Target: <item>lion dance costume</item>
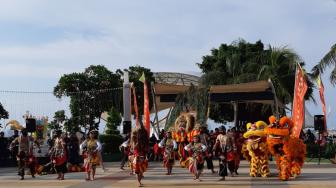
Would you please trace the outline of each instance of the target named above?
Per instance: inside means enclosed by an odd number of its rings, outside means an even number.
[[[193,115],[189,114],[182,114],[176,119],[175,124],[175,130],[172,134],[172,138],[176,141],[177,145],[177,153],[180,164],[181,167],[185,167],[187,166],[186,162],[188,157],[188,153],[184,150],[184,148],[188,143],[188,139],[189,137],[191,141],[192,140],[192,136],[191,134],[193,130],[195,122],[195,119]]]
[[[247,130],[244,134],[243,137],[247,139],[243,146],[242,151],[244,158],[250,162],[250,176],[253,177],[259,177],[257,176],[268,177],[270,174],[268,160],[268,151],[266,139],[266,136],[264,132],[264,128],[268,125],[265,122],[261,121],[257,121],[257,122],[253,124],[249,123],[247,125]]]
[[[294,125],[292,121],[287,117],[282,117],[279,122],[273,115],[269,119],[270,123],[268,127],[264,130],[266,135],[268,136],[267,139],[268,148],[270,152],[276,159],[276,164],[278,168],[279,172],[279,178],[284,181],[288,180],[291,176],[295,178],[295,177],[301,173],[301,169],[303,165],[306,153],[306,146],[300,138],[296,138],[290,135]]]

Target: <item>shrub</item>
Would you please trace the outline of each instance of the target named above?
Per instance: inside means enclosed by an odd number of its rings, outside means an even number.
[[[99,138],[101,142],[103,145],[103,153],[110,154],[116,153],[120,153],[119,148],[119,147],[122,143],[123,142],[123,138],[119,135],[111,135],[103,134],[105,135],[100,135]]]

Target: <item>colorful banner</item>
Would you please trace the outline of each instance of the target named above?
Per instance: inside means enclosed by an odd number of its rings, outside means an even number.
[[[144,84],[144,124],[146,131],[147,129],[148,135],[149,137],[150,133],[150,118],[149,101],[148,92],[148,88],[145,76],[144,72],[139,80],[143,82]]]
[[[322,104],[322,108],[324,116],[324,134],[328,133],[327,132],[327,128],[326,117],[327,119],[326,112],[326,107],[324,93],[324,86],[321,79],[320,74],[318,78],[317,77],[317,82],[319,89],[320,99]]]
[[[295,80],[294,95],[292,111],[292,119],[294,123],[294,127],[291,136],[299,138],[302,127],[304,123],[305,108],[304,105],[304,97],[306,92],[308,88],[304,73],[300,65],[297,65]]]

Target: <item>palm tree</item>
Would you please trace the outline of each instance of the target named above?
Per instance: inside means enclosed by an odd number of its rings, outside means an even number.
[[[326,68],[333,65],[334,67],[330,75],[330,81],[335,87],[336,83],[336,44],[334,44],[331,48],[329,52],[324,56],[318,64],[314,66],[312,70],[312,75],[313,73],[314,77],[317,77],[319,74],[324,72]]]
[[[262,63],[260,67],[259,73],[257,79],[260,80],[264,80],[271,79],[275,87],[278,98],[285,104],[292,102],[294,93],[294,87],[295,73],[296,65],[299,63],[303,68],[304,64],[301,59],[293,50],[286,47],[278,47],[280,48],[270,46],[268,50],[266,50],[266,54]],[[310,99],[314,100],[312,94],[313,83],[310,81],[310,77],[308,74],[307,78],[308,90],[306,95],[306,99]]]

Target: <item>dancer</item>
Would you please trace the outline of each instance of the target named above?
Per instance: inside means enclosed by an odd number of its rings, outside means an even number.
[[[173,151],[177,150],[177,145],[176,141],[172,138],[172,131],[170,130],[166,133],[166,137],[159,143],[159,147],[161,148],[165,148],[164,151],[164,157],[163,161],[164,167],[168,168],[167,169],[167,174],[165,175],[170,175],[172,174],[172,170],[175,160],[175,152]]]
[[[133,153],[134,158],[132,163],[135,174],[136,173],[139,188],[140,187],[144,186],[141,182],[144,176],[143,175],[146,170],[148,166],[148,160],[146,156],[147,156],[149,149],[149,141],[148,134],[142,123],[140,121],[140,127],[138,127],[133,131],[131,141],[131,146],[133,150],[134,154]]]
[[[268,160],[269,158],[267,144],[266,140],[266,136],[264,132],[264,128],[268,126],[267,125],[266,123],[262,121],[258,121],[255,123],[248,123],[246,126],[247,130],[244,134],[243,136],[247,139],[243,146],[243,150],[242,151],[243,155],[250,164],[250,176],[253,177],[260,177],[258,176],[267,177],[270,175]]]
[[[236,170],[236,162],[237,148],[235,144],[235,139],[232,130],[229,130],[227,134],[226,150],[227,154],[226,158],[227,160],[228,168],[230,172],[231,177],[233,177]]]
[[[85,151],[84,156],[85,156],[84,163],[85,170],[87,173],[86,180],[89,181],[89,180],[93,181],[95,176],[96,170],[96,166],[99,165],[100,159],[98,155],[98,153],[101,149],[101,145],[99,141],[96,138],[97,133],[98,135],[98,131],[94,130],[92,130],[91,132],[90,130],[89,136],[80,146],[81,150],[84,151]]]
[[[56,138],[54,142],[54,145],[50,151],[51,155],[52,162],[58,175],[57,179],[60,180],[64,180],[64,175],[67,171],[67,166],[66,168],[67,162],[67,151],[66,144],[62,138],[61,135],[61,133],[58,133]]]
[[[200,142],[200,138],[199,135],[194,135],[193,138],[193,142],[188,144],[184,149],[191,152],[192,156],[193,157],[189,157],[189,170],[194,176],[194,180],[202,181],[199,179],[201,174],[204,167],[204,154],[203,154],[206,150],[207,149],[205,145]]]
[[[207,169],[211,170],[212,173],[216,173],[216,171],[214,169],[213,160],[212,162],[213,157],[212,154],[213,154],[212,150],[213,148],[213,144],[211,143],[210,134],[209,136],[208,131],[206,125],[200,127],[200,134],[199,132],[201,143],[205,145],[207,149],[205,158],[207,165]]]
[[[228,176],[227,167],[227,146],[228,138],[226,134],[226,131],[224,126],[221,126],[219,129],[219,133],[216,139],[216,142],[214,146],[214,155],[218,156],[219,162],[219,170],[218,174],[222,177],[220,180],[220,181],[224,181],[226,176]]]
[[[21,132],[21,136],[18,137],[13,140],[10,145],[10,149],[14,148],[18,143],[18,153],[17,157],[18,165],[18,175],[21,176],[21,180],[24,180],[25,171],[25,167],[28,166],[28,169],[29,167],[32,178],[35,178],[35,172],[36,160],[34,156],[33,155],[33,146],[34,144],[40,149],[39,143],[30,136],[28,136],[28,133],[26,129],[22,129]]]

